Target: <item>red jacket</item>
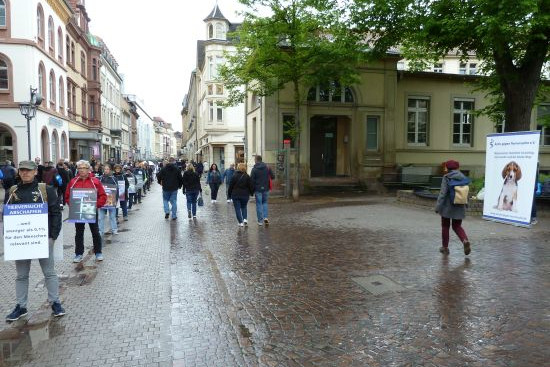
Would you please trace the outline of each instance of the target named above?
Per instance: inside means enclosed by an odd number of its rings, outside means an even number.
[[[70,180],[65,193],[65,199],[67,203],[70,203],[70,192],[71,188],[95,188],[97,191],[97,207],[98,209],[104,206],[107,200],[107,196],[103,187],[103,186],[97,178],[89,176],[85,179],[81,179],[79,175]]]

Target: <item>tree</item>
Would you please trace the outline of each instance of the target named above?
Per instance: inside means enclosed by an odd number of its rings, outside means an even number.
[[[295,112],[293,136],[297,153],[294,168],[293,196],[296,201],[299,196],[300,168],[300,145],[301,121],[299,109],[308,88],[320,82],[334,80],[348,84],[354,82],[358,71],[357,66],[361,55],[358,43],[340,20],[343,11],[338,8],[337,0],[238,0],[249,8],[244,14],[244,21],[234,35],[236,40],[236,52],[226,55],[227,63],[220,68],[220,75],[228,91],[228,104],[241,103],[249,92],[262,96],[268,96],[288,85],[292,85]],[[258,16],[258,7],[264,7],[270,12],[269,16]]]
[[[481,87],[486,89],[493,102],[485,111],[491,115],[504,114],[506,131],[530,130],[530,116],[540,88],[544,63],[549,61],[550,19],[550,0],[354,0],[352,5],[355,31],[368,35],[368,40],[372,47],[372,56],[376,55],[392,46],[399,46],[405,58],[420,64],[436,61],[453,49],[465,55],[473,51],[483,62],[483,72],[489,76],[483,80]]]

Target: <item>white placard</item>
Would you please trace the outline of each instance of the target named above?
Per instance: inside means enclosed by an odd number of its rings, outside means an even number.
[[[487,135],[485,179],[485,191],[483,211],[483,218],[490,220],[521,226],[530,227],[531,215],[538,159],[540,136],[540,131],[529,131],[525,132],[518,132]]]
[[[6,261],[13,260],[19,260],[45,258],[49,257],[48,228],[48,203],[28,203],[26,204],[9,204],[4,206],[4,258]]]

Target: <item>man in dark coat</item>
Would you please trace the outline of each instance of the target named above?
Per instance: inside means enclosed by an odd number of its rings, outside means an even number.
[[[170,215],[170,207],[171,205],[172,219],[173,220],[177,219],[177,195],[178,189],[182,187],[183,179],[180,171],[175,163],[175,159],[171,157],[165,167],[163,167],[157,176],[158,183],[162,186],[163,192],[163,200],[165,219],[168,219]]]
[[[268,196],[270,188],[270,180],[274,178],[271,169],[262,161],[262,156],[258,155],[255,158],[255,164],[250,175],[254,188],[254,193],[256,202],[256,206],[258,225],[269,225],[268,214]]]

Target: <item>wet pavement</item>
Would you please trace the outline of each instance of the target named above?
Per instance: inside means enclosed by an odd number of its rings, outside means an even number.
[[[249,227],[238,228],[232,205],[222,197],[215,205],[206,200],[195,221],[186,219],[184,196],[179,196],[179,217],[177,221],[164,220],[160,189],[157,184],[122,226],[120,235],[106,236],[105,261],[97,264],[89,254],[81,266],[72,265],[74,225],[64,224],[65,260],[55,265],[62,283],[61,297],[68,315],[56,320],[50,319],[39,264],[32,262],[28,318],[0,327],[0,366],[278,366],[544,366],[550,358],[550,218],[542,218],[534,229],[518,228],[467,217],[464,226],[472,242],[472,255],[465,257],[455,235],[451,235],[451,254],[445,258],[437,251],[440,245],[439,216],[429,211],[396,203],[393,198],[355,195],[304,198],[299,204],[276,200],[270,205],[270,226],[257,226],[253,202],[249,204]],[[0,313],[5,316],[14,305],[15,268],[12,262],[0,262]],[[87,229],[86,244],[91,247],[91,238]]]

